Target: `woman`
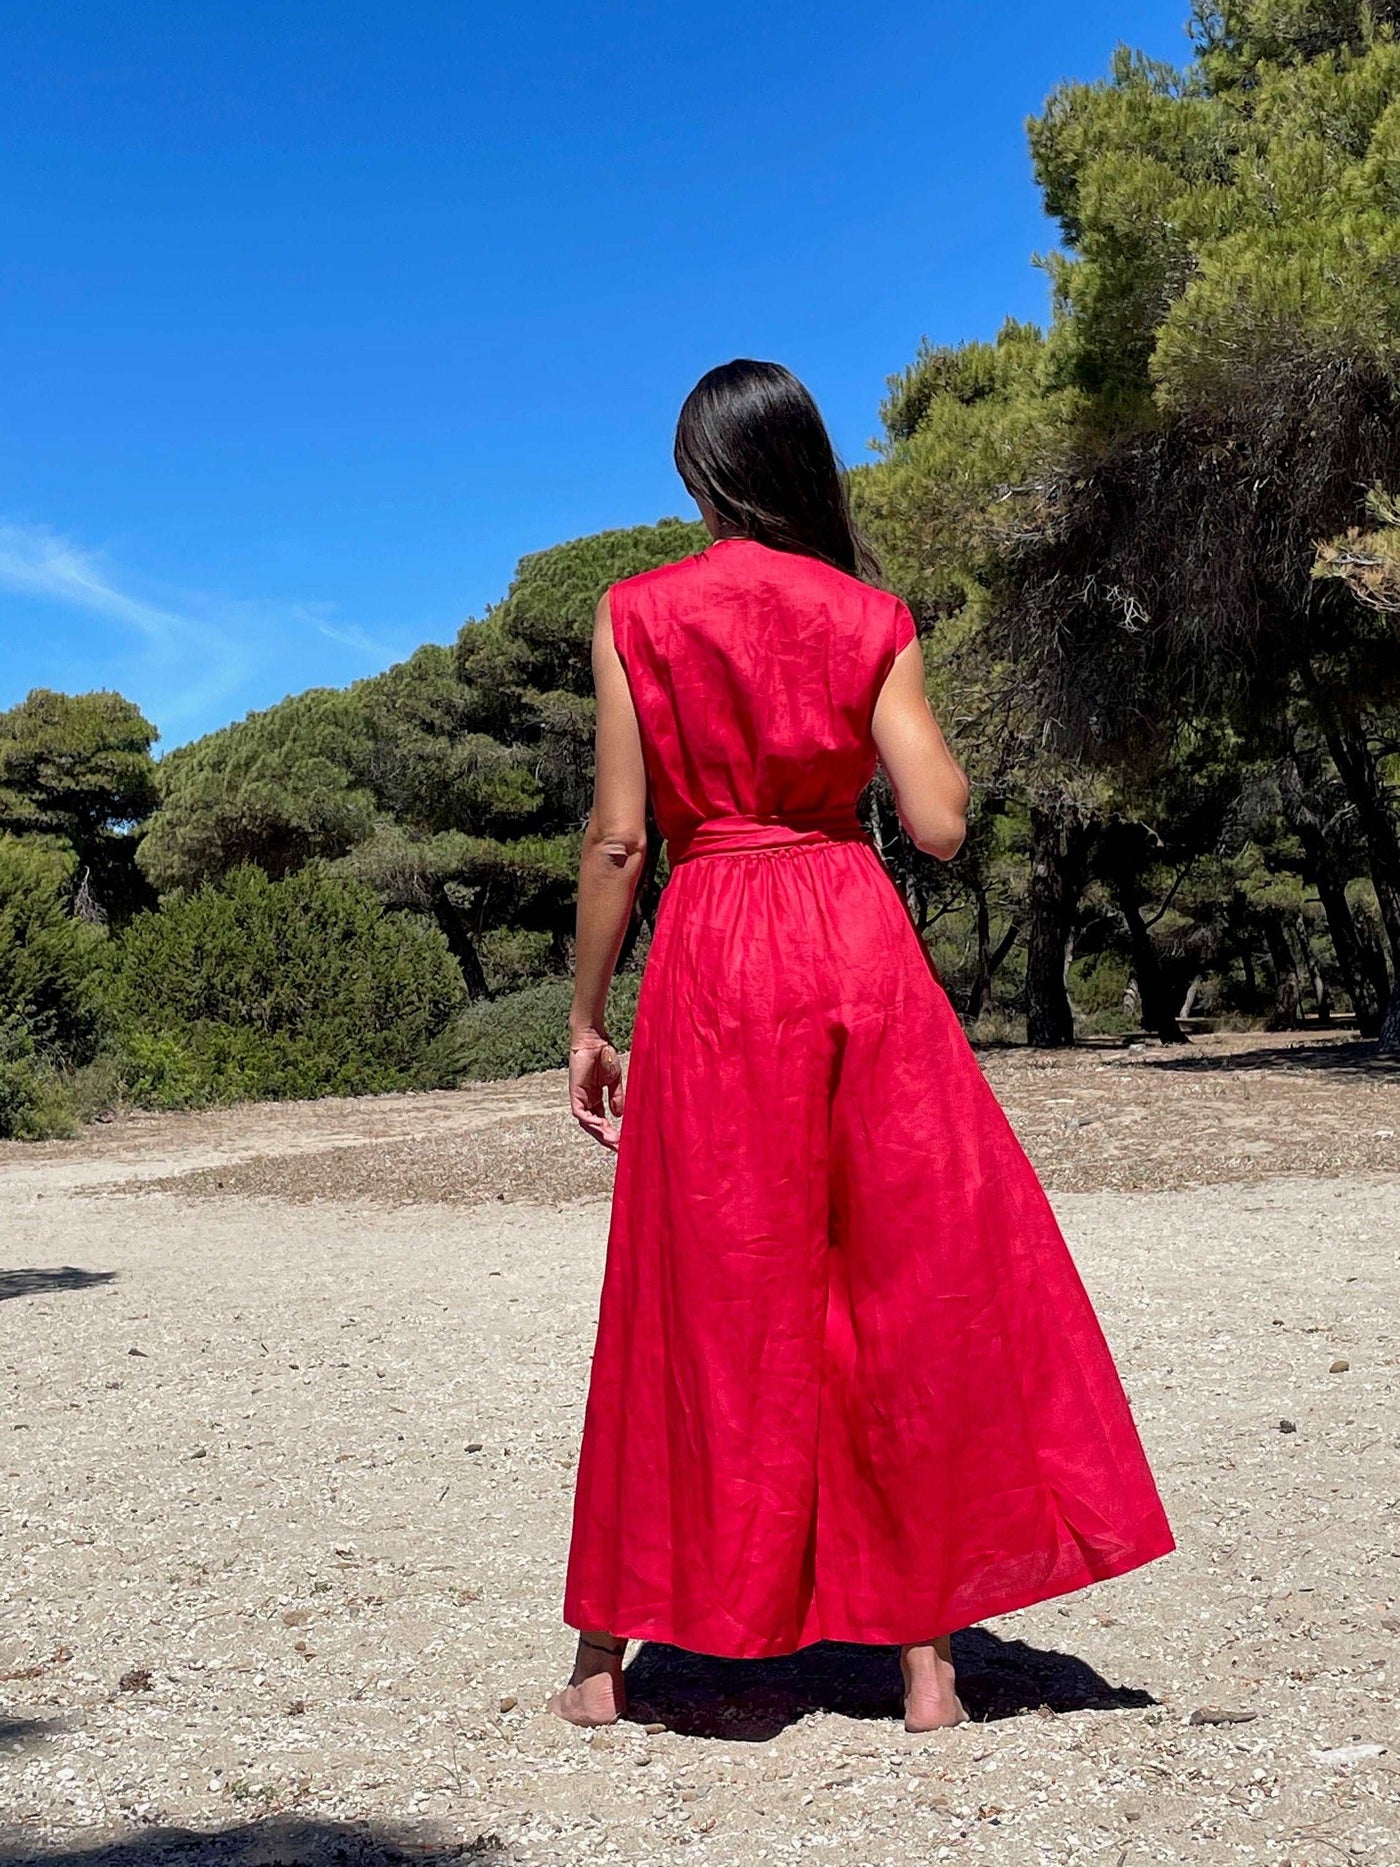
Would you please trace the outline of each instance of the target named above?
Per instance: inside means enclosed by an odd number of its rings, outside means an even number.
[[[955,1629],[1135,1568],[1174,1546],[1107,1344],[1039,1184],[979,1069],[903,901],[857,816],[857,798],[883,763],[905,828],[920,850],[948,860],[963,842],[968,786],[929,709],[911,611],[876,585],[819,412],[800,382],[779,366],[740,360],[708,373],[683,405],[675,461],[714,541],[691,559],[616,583],[599,604],[592,644],[597,707],[596,792],[582,855],[570,1061],[571,1107],[585,1130],[618,1155],[604,1283],[577,1484],[564,1618],[580,1635],[575,1672],[550,1709],[578,1725],[610,1723],[626,1709],[621,1661],[631,1638],[732,1658],[780,1655],[821,1639],[900,1645],[907,1729],[928,1730],[962,1720],[948,1638]],[[640,991],[626,1087],[605,1023],[606,998],[644,858],[649,798],[671,862]]]

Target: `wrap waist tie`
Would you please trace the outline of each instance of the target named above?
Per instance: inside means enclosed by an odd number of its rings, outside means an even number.
[[[816,819],[770,819],[736,814],[710,818],[666,841],[670,868],[700,856],[745,854],[763,851],[795,851],[844,842],[862,842],[873,846],[873,838],[854,815]]]

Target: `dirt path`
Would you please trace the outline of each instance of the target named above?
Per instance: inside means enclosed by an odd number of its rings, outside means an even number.
[[[74,1142],[0,1154],[0,1857],[158,1862],[471,1859],[531,1867],[680,1858],[721,1867],[804,1859],[844,1867],[945,1860],[1153,1867],[1158,1863],[1400,1863],[1400,1778],[1395,1665],[1400,1619],[1396,1254],[1400,1239],[1398,1083],[1356,1057],[1288,1063],[1256,1040],[1170,1069],[1110,1052],[1039,1070],[1009,1055],[990,1072],[1051,1181],[1092,1183],[1055,1201],[1121,1363],[1182,1548],[1148,1571],[963,1635],[959,1647],[974,1725],[913,1741],[898,1727],[893,1656],[830,1648],[767,1666],[721,1666],[643,1647],[632,1664],[635,1724],[589,1740],[540,1712],[569,1652],[558,1609],[583,1388],[607,1218],[600,1158],[558,1118],[558,1077],[436,1096],[123,1122]],[[1175,1125],[1181,1178],[1217,1184],[1124,1192],[1124,1174],[1163,1181]],[[1240,1722],[1191,1724],[1202,1707],[1239,1714]]]
[[[1306,1175],[1400,1172],[1400,1064],[1377,1061],[1371,1047],[1330,1038],[1251,1034],[1202,1038],[1185,1047],[1097,1045],[1058,1055],[1008,1048],[982,1051],[980,1061],[1048,1187],[1058,1191],[1163,1190]],[[121,1184],[196,1196],[271,1197],[286,1203],[473,1204],[492,1199],[552,1204],[610,1195],[613,1158],[583,1136],[567,1114],[566,1074],[556,1071],[458,1091],[286,1105],[253,1105],[192,1115],[128,1115],[73,1142],[0,1145],[0,1172],[12,1186],[86,1187],[100,1192]]]

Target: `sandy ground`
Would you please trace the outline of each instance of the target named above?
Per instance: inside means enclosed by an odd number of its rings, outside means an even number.
[[[633,1722],[592,1738],[557,1725],[540,1708],[569,1661],[559,1608],[573,1468],[607,1218],[608,1161],[561,1118],[557,1075],[447,1095],[119,1121],[73,1142],[0,1153],[0,1860],[124,1863],[482,1861],[523,1866],[681,1858],[722,1867],[804,1859],[844,1867],[947,1860],[1144,1867],[1177,1862],[1400,1866],[1400,1759],[1395,1668],[1400,1628],[1400,1352],[1397,1348],[1400,1080],[1356,1047],[1235,1039],[1171,1053],[1102,1050],[1052,1062],[993,1052],[988,1071],[1042,1170],[1114,1346],[1181,1545],[1177,1555],[1123,1580],[966,1632],[956,1644],[974,1724],[917,1740],[901,1731],[894,1654],[828,1647],[767,1665],[718,1665],[652,1646],[633,1650]]]

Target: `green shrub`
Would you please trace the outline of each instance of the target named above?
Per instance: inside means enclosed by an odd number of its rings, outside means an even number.
[[[0,835],[0,1022],[23,1027],[32,1052],[47,1062],[84,1061],[95,1052],[97,1036],[96,962],[105,938],[101,929],[71,916],[68,897],[74,858],[47,839]]]
[[[502,994],[516,992],[547,978],[553,942],[549,931],[511,927],[488,929],[478,941],[478,949],[485,972],[493,990]]]
[[[0,1139],[40,1140],[75,1134],[78,1125],[72,1101],[56,1069],[39,1055],[26,1028],[15,1019],[0,1025]]]
[[[120,1057],[111,1049],[104,1049],[89,1063],[64,1072],[64,1082],[78,1122],[83,1125],[121,1109],[129,1100]]]
[[[1069,991],[1075,1010],[1087,1017],[1097,1017],[1104,1014],[1122,1014],[1130,977],[1130,969],[1125,959],[1110,950],[1102,950],[1074,960],[1069,970]],[[1118,1027],[1104,1026],[1099,1028],[1131,1028],[1133,1020],[1128,1018]]]
[[[464,1000],[460,973],[437,927],[410,914],[383,911],[372,889],[312,865],[278,882],[249,867],[136,918],[112,946],[106,1003],[130,1096],[141,1104],[169,1108],[245,1099],[281,1099],[382,1092],[415,1086],[424,1055]]]
[[[503,1079],[534,1071],[564,1067],[568,1060],[568,1016],[573,994],[572,980],[558,977],[496,999],[474,1003],[455,1020],[443,1039],[442,1076],[444,1081]],[[627,972],[615,979],[609,1003],[609,1030],[620,1049],[630,1045],[641,973]]]
[[[993,1006],[986,1009],[966,1027],[969,1041],[976,1046],[994,1047],[1009,1045],[1023,1045],[1026,1041],[1026,1022],[1024,1016],[1017,1016],[1000,1007]]]

